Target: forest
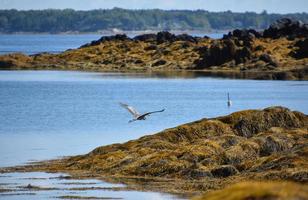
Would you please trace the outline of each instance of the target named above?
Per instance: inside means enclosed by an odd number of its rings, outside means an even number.
[[[58,10],[59,9],[36,10],[0,10],[0,33],[16,33],[21,32],[44,33],[82,32],[95,32],[107,30],[118,29],[125,31],[156,30],[189,30],[212,31],[226,30],[238,28],[246,28],[263,29],[267,27],[274,21],[283,17],[287,17],[303,21],[304,23],[308,23],[308,13],[280,14],[271,14],[264,11],[261,13],[250,12],[240,13],[235,13],[230,11],[222,12],[211,12],[203,10],[161,10],[157,9],[143,10],[130,10],[118,8],[111,9],[102,9],[86,11],[78,11],[70,9]]]

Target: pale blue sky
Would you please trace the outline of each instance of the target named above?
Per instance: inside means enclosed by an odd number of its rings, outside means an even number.
[[[65,8],[70,8],[78,10],[86,10],[103,8],[104,9],[118,7],[132,9],[147,9],[151,8],[170,9],[191,9],[189,10],[202,9],[212,11],[224,11],[229,10],[237,12],[252,11],[259,12],[266,10],[271,13],[285,13],[304,12],[308,12],[308,0],[0,0],[0,9],[9,9],[13,8],[26,10],[30,9]]]

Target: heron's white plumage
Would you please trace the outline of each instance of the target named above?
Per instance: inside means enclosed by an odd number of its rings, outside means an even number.
[[[119,103],[122,107],[129,111],[134,117],[134,119],[129,121],[130,122],[132,122],[138,120],[144,120],[147,118],[145,117],[154,113],[163,112],[165,109],[149,112],[142,114],[141,114],[135,109],[133,107],[123,103]]]
[[[129,111],[134,117],[134,118],[138,118],[140,115],[140,113],[135,109],[133,107],[123,103],[120,103],[121,106]]]

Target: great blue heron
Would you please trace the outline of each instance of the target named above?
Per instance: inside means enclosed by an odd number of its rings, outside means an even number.
[[[230,99],[229,92],[228,94],[228,99],[227,103],[228,107],[232,106],[232,101]]]
[[[119,103],[122,107],[126,109],[133,115],[134,119],[128,121],[130,122],[128,123],[133,122],[139,120],[144,120],[146,119],[146,115],[147,116],[154,113],[162,112],[166,109],[164,109],[156,111],[149,112],[142,114],[141,114],[135,109],[133,107],[123,103]]]

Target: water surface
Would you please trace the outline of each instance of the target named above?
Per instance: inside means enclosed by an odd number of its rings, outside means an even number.
[[[121,184],[113,184],[104,182],[104,181],[92,179],[70,179],[66,174],[54,173],[33,172],[29,173],[12,173],[0,174],[0,189],[3,188],[10,190],[6,192],[0,192],[0,199],[11,200],[23,200],[60,199],[65,196],[84,197],[91,197],[111,199],[140,200],[146,199],[151,200],[168,200],[183,199],[182,197],[166,194],[165,193],[151,192],[131,191],[125,190],[125,185]],[[27,188],[29,183],[32,187],[37,187],[40,189],[32,189]]]
[[[79,47],[94,40],[98,40],[103,35],[99,34],[65,34],[61,35],[47,34],[23,34],[1,35],[0,33],[0,54],[17,53],[17,52],[26,54],[30,55],[31,54],[35,54],[44,52],[53,53],[59,53],[69,49],[74,49]],[[194,33],[191,35],[203,37],[205,35],[206,35],[212,38],[221,38],[223,34],[221,33]],[[133,37],[137,34],[128,34],[129,37]]]
[[[114,74],[108,73],[67,72],[63,71],[0,71],[0,167],[21,164],[31,161],[56,158],[62,156],[81,154],[87,153],[98,146],[128,141],[148,134],[152,134],[165,129],[203,118],[215,117],[228,114],[235,111],[246,109],[259,109],[276,105],[285,106],[308,114],[308,81],[271,81],[237,80],[210,78],[201,77],[197,78],[152,78],[145,75]],[[132,116],[125,110],[119,106],[119,102],[127,103],[137,108],[140,113],[165,108],[165,112],[154,114],[144,121],[139,121],[132,123],[128,123]],[[231,108],[227,108],[227,93],[228,91],[234,104]]]

